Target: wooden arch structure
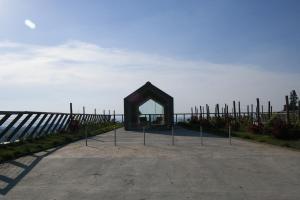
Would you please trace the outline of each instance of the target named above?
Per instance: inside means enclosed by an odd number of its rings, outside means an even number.
[[[125,130],[132,130],[136,129],[141,128],[141,124],[139,122],[139,106],[140,106],[150,99],[151,99],[163,106],[164,112],[163,119],[164,117],[164,127],[167,128],[173,123],[174,108],[173,101],[173,97],[172,97],[155,86],[149,82],[146,82],[144,85],[126,97],[124,99],[124,124]]]

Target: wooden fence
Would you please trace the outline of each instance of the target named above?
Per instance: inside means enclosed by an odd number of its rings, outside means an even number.
[[[96,114],[96,112],[93,114],[85,114],[85,111],[81,114],[72,112],[72,104],[70,104],[70,113],[41,112],[19,111],[0,111],[0,143],[3,144],[9,143],[28,138],[34,138],[46,135],[58,133],[67,130],[74,121],[77,125],[81,125],[87,123],[92,124],[96,124],[106,122],[115,121],[115,118],[119,116],[115,114]]]

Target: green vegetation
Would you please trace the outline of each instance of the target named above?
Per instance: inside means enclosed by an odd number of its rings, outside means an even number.
[[[261,125],[255,125],[247,123],[246,120],[236,123],[232,123],[232,136],[241,138],[270,144],[280,146],[292,148],[300,150],[300,132],[299,123],[295,124],[297,125],[287,127],[283,122],[278,120],[278,117],[274,116],[269,121],[269,122],[264,125],[260,124]],[[180,122],[179,125],[188,129],[199,131],[199,127],[201,123],[204,131],[217,135],[225,137],[228,137],[228,127],[225,122],[221,119],[217,120],[216,119],[208,120],[204,119],[202,123],[195,120],[188,122]]]
[[[13,143],[4,145],[0,145],[0,162],[6,161],[12,159],[22,156],[42,151],[63,145],[85,138],[85,127],[80,127],[75,131],[71,131],[43,136],[35,139],[29,138],[28,139]],[[89,137],[93,136],[110,131],[114,129],[114,123],[103,123],[101,124],[91,124],[87,125],[87,136]],[[116,124],[117,129],[122,126],[121,124]]]

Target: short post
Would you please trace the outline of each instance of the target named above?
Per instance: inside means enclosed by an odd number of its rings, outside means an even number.
[[[177,125],[177,114],[175,114],[175,122]]]
[[[174,145],[174,126],[172,124],[172,145]]]
[[[144,147],[146,143],[145,142],[146,141],[145,134],[145,127],[143,125],[143,131],[144,141]]]
[[[200,133],[201,141],[201,145],[203,145],[203,132],[201,124],[200,127]]]
[[[231,141],[231,124],[229,122],[229,131],[228,129],[229,135],[229,144],[231,145],[232,144]]]
[[[84,124],[85,138],[85,144],[87,147],[87,126],[85,118],[85,108],[83,105],[83,113],[84,117],[83,115],[84,119]]]
[[[114,124],[114,146],[118,145],[117,144],[116,138],[117,140],[116,135],[116,126]]]

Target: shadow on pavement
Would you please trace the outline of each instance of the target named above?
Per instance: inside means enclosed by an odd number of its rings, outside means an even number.
[[[5,162],[0,164],[0,195],[6,195],[9,191],[30,172],[43,158],[53,153],[64,146],[65,145],[58,147],[26,156],[13,160]]]

